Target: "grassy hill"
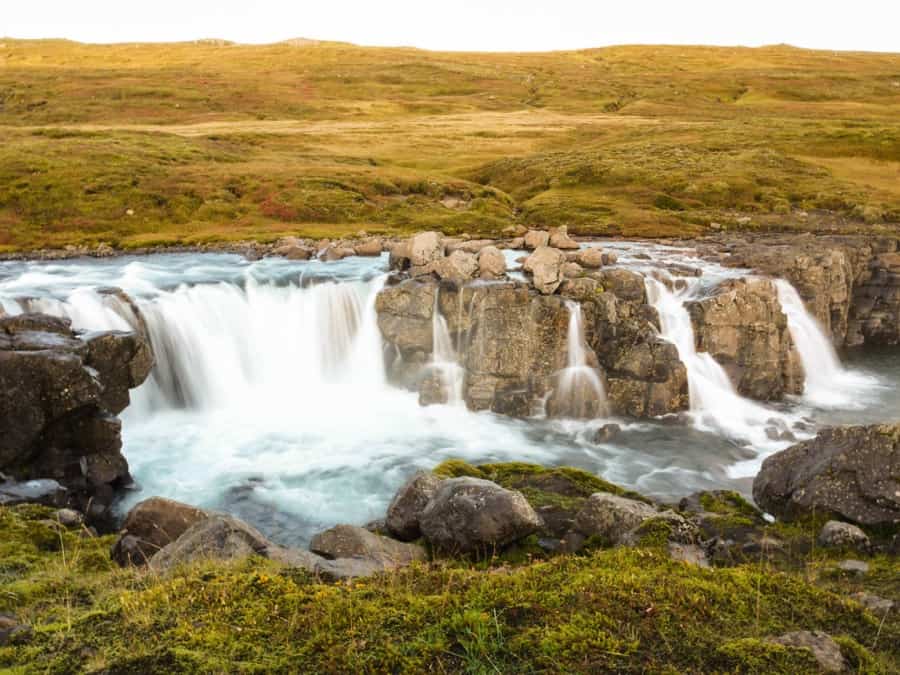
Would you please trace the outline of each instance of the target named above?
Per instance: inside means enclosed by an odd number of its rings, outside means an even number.
[[[625,47],[539,54],[438,53],[404,48],[364,48],[345,44],[305,42],[252,46],[215,42],[97,46],[61,41],[23,41],[0,38],[0,250],[106,242],[118,246],[248,238],[271,239],[287,233],[317,236],[439,228],[447,232],[495,233],[510,224],[567,225],[581,233],[663,236],[702,233],[713,222],[725,227],[883,231],[900,228],[900,54],[821,52],[791,48]]]

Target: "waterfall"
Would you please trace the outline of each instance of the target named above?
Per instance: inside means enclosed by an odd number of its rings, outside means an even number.
[[[860,392],[875,384],[872,378],[847,370],[842,366],[831,341],[814,317],[809,313],[795,288],[787,280],[775,279],[775,284],[782,309],[787,317],[789,329],[801,360],[805,375],[804,399],[812,405],[821,408],[863,407],[859,397]]]
[[[658,310],[662,337],[674,343],[687,370],[690,401],[690,413],[696,427],[701,430],[719,433],[741,444],[746,444],[758,451],[774,450],[785,445],[774,440],[767,431],[773,428],[783,431],[791,429],[798,420],[797,416],[775,410],[741,396],[737,393],[726,372],[709,353],[697,352],[692,322],[684,303],[698,287],[699,280],[689,280],[683,289],[673,292],[657,279],[647,276],[645,280],[649,302]],[[759,462],[754,461],[732,469],[735,473],[755,472]]]
[[[569,319],[567,333],[567,365],[558,375],[557,388],[552,397],[551,407],[556,415],[580,418],[592,418],[605,414],[607,410],[605,389],[597,370],[588,365],[584,334],[581,306],[577,302],[567,301],[566,306],[569,312]]]
[[[463,390],[465,375],[464,369],[459,363],[458,356],[453,344],[446,319],[440,311],[439,296],[439,290],[436,290],[434,304],[432,322],[432,353],[431,360],[426,370],[426,378],[432,378],[432,384],[437,390],[429,402],[440,402],[452,405],[461,405],[463,401]]]

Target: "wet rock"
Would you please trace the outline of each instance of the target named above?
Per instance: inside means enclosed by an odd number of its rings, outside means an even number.
[[[144,565],[155,553],[176,540],[193,525],[210,517],[207,511],[176,501],[160,497],[152,497],[135,505],[129,512],[123,524],[119,537],[112,547],[111,557],[122,566],[131,565]]]
[[[801,363],[793,343],[785,314],[782,310],[774,284],[768,280],[739,280],[721,285],[716,295],[686,304],[693,324],[697,350],[708,353],[724,368],[740,394],[759,400],[780,400],[787,394],[799,394],[803,393],[804,377]]]
[[[604,266],[617,264],[618,260],[618,254],[612,251],[608,251],[603,253],[602,258],[602,263]]]
[[[466,477],[445,480],[425,509],[420,519],[421,532],[431,545],[441,551],[452,554],[490,554],[537,531],[542,525],[540,518],[521,493],[505,489],[490,481]]]
[[[389,269],[394,270],[404,271],[409,269],[411,265],[411,243],[408,239],[394,244],[390,249],[389,262]]]
[[[575,261],[584,268],[597,269],[604,265],[604,252],[598,247],[589,247],[578,252],[575,257]]]
[[[356,252],[354,248],[347,246],[340,246],[328,245],[319,255],[319,259],[326,262],[332,262],[356,255]]]
[[[388,508],[385,523],[388,532],[393,536],[402,541],[411,541],[420,537],[421,533],[419,521],[424,510],[439,488],[442,480],[431,472],[420,471],[407,480],[394,496]]]
[[[68,503],[95,520],[106,518],[116,490],[131,483],[127,463],[121,453],[120,422],[114,415],[128,404],[128,389],[141,383],[152,366],[152,355],[145,339],[132,333],[109,332],[81,335],[72,330],[67,320],[34,314],[0,318],[0,468],[17,480],[52,479],[67,489]]]
[[[763,508],[772,514],[788,520],[808,514],[832,513],[859,524],[870,526],[896,526],[900,521],[900,424],[827,428],[815,438],[792,446],[767,458],[753,484],[754,499]]]
[[[614,423],[610,423],[604,425],[595,431],[592,437],[593,443],[600,444],[607,443],[611,441],[621,433],[621,426]]]
[[[399,565],[405,565],[415,561],[422,561],[427,559],[426,551],[420,546],[401,542],[372,533],[362,528],[346,525],[338,525],[314,536],[310,544],[310,551],[331,560],[342,558],[375,558],[387,560]]]
[[[548,232],[541,230],[529,230],[524,236],[523,242],[524,244],[524,248],[528,250],[535,250],[549,245],[550,237]]]
[[[284,257],[289,260],[301,261],[310,259],[314,255],[315,251],[309,247],[298,244],[290,243],[279,246],[272,250],[272,255]]]
[[[827,522],[823,527],[818,536],[818,541],[820,545],[827,547],[843,548],[848,547],[855,548],[859,550],[868,550],[870,547],[870,540],[863,530],[856,526],[851,524],[833,520]]]
[[[29,481],[17,482],[10,480],[0,483],[0,506],[12,506],[25,503],[35,503],[53,507],[57,507],[67,503],[67,490],[56,481],[51,479],[38,479]]]
[[[410,264],[414,267],[423,267],[434,261],[438,260],[444,256],[444,248],[443,239],[441,235],[435,232],[426,232],[415,235],[410,241],[409,250]]]
[[[843,656],[839,645],[826,633],[819,631],[795,631],[770,639],[774,643],[789,647],[808,649],[813,655],[823,672],[846,672],[847,664]]]
[[[563,280],[562,266],[565,262],[565,257],[561,251],[557,249],[544,246],[536,249],[526,260],[523,266],[524,270],[532,275],[532,280],[535,287],[539,292],[546,295],[553,294],[559,287]]]
[[[488,279],[492,280],[501,279],[506,276],[506,259],[502,252],[494,246],[486,246],[480,250],[477,257],[478,269],[478,274],[481,279]]]

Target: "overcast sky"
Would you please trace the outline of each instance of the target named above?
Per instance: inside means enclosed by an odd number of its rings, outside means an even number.
[[[438,3],[424,0],[111,0],[0,0],[0,36],[28,38],[63,37],[89,42],[176,41],[212,37],[250,43],[267,43],[295,37],[345,41],[366,45],[404,45],[433,49],[460,50],[529,51],[640,43],[746,45],[785,43],[812,48],[900,52],[900,0],[642,0],[454,0]]]

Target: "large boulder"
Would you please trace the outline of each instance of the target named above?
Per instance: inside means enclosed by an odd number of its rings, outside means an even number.
[[[393,536],[402,541],[411,541],[421,537],[420,522],[421,516],[427,505],[437,491],[440,486],[442,479],[430,472],[421,471],[416,473],[404,483],[394,496],[387,510],[385,525],[388,532]]]
[[[535,287],[540,293],[548,295],[553,293],[557,290],[564,279],[562,267],[566,261],[564,255],[559,249],[543,246],[536,249],[525,261],[523,269],[532,275],[532,280]]]
[[[420,519],[421,531],[430,544],[440,551],[459,554],[490,554],[537,531],[542,525],[541,519],[521,493],[505,489],[490,481],[474,478],[464,477],[445,480],[427,506]]]
[[[423,268],[435,273],[440,279],[461,283],[472,279],[477,275],[479,267],[476,256],[472,253],[461,250],[457,250],[446,257],[440,258]]]
[[[135,505],[128,513],[122,527],[118,538],[112,548],[111,557],[123,566],[131,564],[143,565],[157,552],[180,537],[185,531],[195,524],[209,517],[209,513],[202,509],[162,497],[152,497]]]
[[[604,255],[602,250],[598,247],[588,247],[578,252],[575,257],[575,261],[584,268],[595,269],[602,267],[604,263],[603,260]]]
[[[415,544],[405,543],[370,532],[366,529],[349,525],[338,525],[314,536],[310,544],[310,551],[329,560],[344,558],[373,558],[398,565],[405,565],[415,561],[423,561],[427,559],[426,550]]]
[[[686,304],[693,324],[697,351],[709,353],[726,371],[741,395],[760,400],[781,400],[785,394],[802,394],[804,379],[802,366],[773,282],[763,279],[743,279],[722,284],[714,295]]]
[[[884,425],[825,428],[816,438],[796,444],[767,458],[753,484],[754,499],[763,508],[772,514],[788,520],[809,514],[833,514],[862,525],[896,527],[900,521],[900,425]]]
[[[506,259],[502,252],[494,246],[486,246],[480,250],[477,257],[479,277],[482,279],[487,279],[491,280],[502,279],[506,276]]]
[[[108,332],[83,335],[72,330],[68,320],[36,314],[0,317],[0,470],[17,480],[44,478],[56,480],[67,489],[69,503],[96,520],[107,519],[116,490],[131,483],[127,462],[121,453],[121,425],[115,415],[128,405],[128,390],[142,382],[149,373],[153,360],[149,345],[141,335],[121,332]]]
[[[644,502],[608,493],[594,493],[575,516],[572,531],[586,538],[598,537],[608,544],[613,545],[626,541],[626,536],[645,521],[659,515],[654,507]]]
[[[439,233],[433,232],[426,232],[415,235],[411,240],[409,246],[409,252],[410,264],[414,267],[423,267],[434,261],[438,260],[444,256],[444,248],[443,237]]]
[[[523,244],[525,249],[531,250],[535,250],[539,248],[549,246],[550,236],[548,232],[541,230],[530,230],[524,235]]]

